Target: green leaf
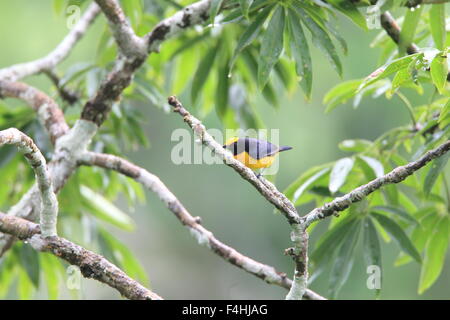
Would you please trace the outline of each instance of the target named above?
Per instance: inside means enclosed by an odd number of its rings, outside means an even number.
[[[359,91],[371,84],[375,82],[385,78],[392,74],[397,72],[409,66],[411,62],[415,61],[423,57],[423,53],[418,53],[396,59],[389,63],[379,68],[373,72],[367,77],[364,80],[359,87],[358,90]]]
[[[373,158],[366,156],[365,156],[359,155],[361,156],[357,156],[361,159],[370,167],[377,178],[382,177],[384,174],[384,168],[381,162]]]
[[[329,0],[328,2],[330,3],[345,15],[357,25],[366,31],[368,30],[366,22],[366,18],[361,13],[358,9],[351,1],[345,0]]]
[[[135,227],[134,221],[130,217],[101,195],[95,192],[89,188],[81,184],[80,188],[80,192],[85,201],[82,201],[86,204],[89,209],[89,213],[100,219],[127,231],[132,231]]]
[[[340,187],[344,184],[347,177],[353,167],[355,161],[351,158],[343,158],[339,160],[338,160],[333,167],[330,176],[329,187],[330,193],[334,193],[339,190]]]
[[[193,104],[195,104],[200,94],[201,89],[202,89],[206,82],[210,71],[211,71],[216,55],[219,49],[219,45],[214,47],[210,48],[202,59],[194,76],[192,81],[191,92],[191,100]]]
[[[445,9],[445,4],[433,4],[429,11],[429,21],[431,33],[433,39],[436,46],[439,50],[443,50],[445,45],[446,39],[446,32]]]
[[[429,234],[429,239],[426,246],[424,259],[422,266],[419,284],[418,293],[421,294],[430,287],[438,278],[445,262],[445,258],[449,240],[449,221],[447,216],[444,216],[438,223],[431,234]]]
[[[312,62],[307,41],[300,22],[296,13],[289,7],[288,14],[288,29],[291,47],[292,54],[294,59],[296,63],[296,74],[302,78],[300,84],[308,100],[311,96],[312,86]]]
[[[323,102],[327,107],[325,112],[327,113],[331,111],[339,105],[344,103],[355,95],[358,89],[362,82],[362,80],[355,80],[345,81],[337,85],[327,92],[324,97]]]
[[[408,254],[418,262],[421,263],[421,257],[419,253],[411,241],[403,230],[395,221],[391,219],[386,216],[373,212],[371,212],[371,216],[373,216],[380,224],[399,245],[403,251],[404,251]]]
[[[284,190],[283,192],[289,199],[293,199],[296,192],[301,186],[303,184],[309,179],[320,171],[324,169],[329,169],[325,172],[329,172],[329,170],[331,165],[329,164],[323,164],[325,165],[316,166],[309,169],[301,175]]]
[[[229,69],[232,70],[235,62],[239,54],[258,36],[262,27],[268,16],[272,10],[273,6],[271,5],[262,10],[255,18],[253,22],[248,26],[239,39],[235,50],[232,58],[230,61],[230,65]]]
[[[414,37],[416,29],[419,24],[420,17],[422,12],[423,6],[419,6],[412,10],[407,10],[405,16],[402,26],[400,34],[399,45],[400,52],[404,53],[409,45],[414,42]]]
[[[227,109],[228,103],[229,82],[228,71],[228,63],[225,63],[222,67],[218,68],[218,75],[217,73],[218,80],[216,92],[216,111],[220,119],[224,117]]]
[[[363,231],[364,235],[363,242],[363,251],[365,260],[367,266],[378,266],[382,271],[382,256],[379,238],[378,234],[372,221],[369,217],[365,217],[363,224]],[[380,293],[380,289],[376,289],[377,295]],[[382,278],[380,280],[382,283]]]
[[[254,0],[239,0],[239,2],[242,12],[242,13],[248,20],[248,17],[249,9],[253,1]]]
[[[430,193],[439,175],[446,165],[450,156],[450,152],[447,152],[447,153],[436,159],[432,161],[431,167],[427,174],[425,178],[424,185],[423,189],[426,196],[428,196]]]
[[[293,200],[291,200],[295,203],[299,200],[301,196],[304,192],[305,191],[313,185],[313,183],[326,174],[331,169],[327,168],[324,168],[312,176],[308,179],[296,189],[293,195]]]
[[[353,265],[354,259],[354,251],[359,235],[361,223],[361,219],[357,219],[348,232],[347,236],[343,240],[342,244],[340,248],[333,266],[330,277],[330,287],[329,292],[330,298],[335,298],[342,286],[347,280]]]
[[[443,107],[441,111],[440,110],[440,115],[438,121],[439,123],[443,122],[445,118],[449,115],[450,115],[450,99],[448,99],[446,103]]]
[[[258,62],[258,85],[260,89],[263,89],[266,83],[268,82],[270,73],[278,60],[283,48],[283,36],[285,20],[284,10],[282,6],[278,6],[275,11],[270,21],[267,29],[261,40],[261,47]]]
[[[24,244],[20,249],[20,258],[22,267],[25,269],[26,273],[31,281],[35,288],[39,288],[39,282],[40,268],[39,257],[37,251],[33,249],[30,245]]]
[[[327,32],[308,15],[302,8],[298,7],[296,3],[293,3],[296,11],[299,16],[302,20],[305,25],[310,31],[312,35],[312,39],[314,44],[318,48],[324,53],[331,63],[339,75],[342,76],[342,66],[334,45],[332,41]]]
[[[331,229],[326,232],[319,240],[315,249],[311,255],[311,259],[315,264],[319,264],[323,261],[328,261],[322,259],[330,259],[335,252],[337,247],[341,244],[343,239],[347,237],[347,235],[353,228],[357,221],[352,217],[346,217],[345,219]]]
[[[48,253],[40,253],[40,263],[44,274],[47,287],[48,297],[49,300],[54,300],[58,299],[59,293],[59,277],[57,272],[60,267],[60,263],[57,258],[52,255]]]
[[[371,141],[362,139],[347,139],[349,140],[344,140],[338,144],[338,148],[343,151],[350,152],[362,152],[366,150],[370,147],[371,147],[372,143]]]
[[[399,207],[389,206],[375,206],[370,209],[376,212],[379,211],[391,213],[400,217],[406,221],[413,223],[417,225],[418,221],[406,211],[403,209]]]
[[[443,52],[437,54],[432,61],[430,67],[430,72],[432,80],[434,84],[440,93],[442,94],[446,84],[447,80],[448,69],[447,60],[447,52]]]
[[[99,229],[99,234],[103,239],[104,243],[108,248],[110,254],[114,255],[114,259],[118,262],[125,272],[128,275],[132,278],[142,282],[147,286],[149,282],[147,275],[144,269],[140,264],[131,251],[122,243],[102,228]]]
[[[222,5],[223,1],[224,0],[211,0],[210,7],[210,23],[213,24],[214,24],[215,17],[216,17]]]
[[[373,265],[377,266],[381,268],[382,266],[382,257],[380,243],[379,239],[378,234],[372,221],[370,217],[366,217],[363,223],[364,231],[364,239],[363,244],[364,248],[363,252],[367,267],[368,266]]]

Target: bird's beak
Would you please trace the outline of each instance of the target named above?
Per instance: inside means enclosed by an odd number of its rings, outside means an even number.
[[[290,150],[293,148],[289,146],[282,146],[279,148],[279,152]]]

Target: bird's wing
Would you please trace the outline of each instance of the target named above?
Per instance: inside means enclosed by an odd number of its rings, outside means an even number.
[[[268,156],[272,156],[278,152],[278,147],[275,145],[267,141],[255,139],[256,138],[244,138],[243,141],[246,144],[245,149],[251,157],[258,160]]]

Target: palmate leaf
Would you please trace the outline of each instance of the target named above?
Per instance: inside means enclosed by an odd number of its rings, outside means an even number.
[[[273,5],[265,7],[257,16],[256,16],[254,20],[247,28],[243,33],[239,39],[235,50],[232,58],[230,61],[230,69],[231,71],[237,58],[240,53],[258,36],[264,23],[269,15],[273,8]]]
[[[358,240],[361,227],[361,219],[356,219],[355,221],[349,229],[346,236],[342,241],[342,243],[338,252],[330,275],[329,292],[330,298],[335,298],[342,286],[347,280],[353,265],[354,259],[354,251],[356,244]]]
[[[445,216],[437,223],[429,237],[425,250],[425,254],[422,266],[419,284],[418,293],[421,294],[430,287],[438,278],[442,270],[445,260],[449,239],[449,225],[450,227],[448,216]]]
[[[292,54],[294,59],[296,63],[296,74],[302,78],[300,84],[308,100],[311,96],[312,86],[312,63],[308,45],[303,29],[297,15],[293,9],[289,7],[288,12],[288,28],[289,36],[291,47]]]
[[[357,223],[357,219],[353,217],[346,217],[340,223],[333,227],[324,234],[319,240],[315,249],[312,253],[310,257],[314,264],[318,265],[325,261],[328,261],[334,254],[337,247],[341,244],[343,239],[344,239]]]
[[[298,202],[301,198],[302,194],[308,189],[312,187],[315,182],[326,175],[330,170],[329,168],[324,168],[309,178],[296,189],[292,197],[294,204],[296,205],[300,204]]]
[[[283,48],[283,36],[285,21],[285,16],[283,6],[277,6],[270,21],[267,29],[261,40],[261,47],[258,62],[258,86],[262,90],[268,81],[270,73],[278,60]]]
[[[296,3],[294,2],[292,7],[296,12],[301,19],[304,24],[310,31],[312,35],[312,39],[315,46],[321,50],[326,56],[339,75],[342,76],[342,65],[341,63],[335,47],[330,37],[326,31],[313,19]]]
[[[379,237],[371,218],[366,217],[363,222],[363,248],[364,258],[366,262],[366,267],[373,266],[378,266],[382,271],[382,257]],[[377,295],[379,295],[381,289],[377,289]],[[382,278],[380,280],[382,283]]]
[[[418,222],[415,218],[402,208],[398,207],[390,206],[376,206],[371,208],[372,211],[378,212],[380,212],[378,211],[391,213],[400,217],[401,218],[406,221],[417,225],[419,223]]]
[[[201,90],[205,84],[209,74],[212,68],[216,55],[219,50],[220,41],[217,46],[214,46],[210,48],[202,59],[195,73],[192,81],[191,92],[191,101],[194,105],[199,97]]]
[[[380,224],[399,245],[403,251],[404,251],[412,257],[418,262],[421,263],[421,257],[414,245],[400,226],[393,220],[384,215],[378,214],[380,213],[371,212],[371,216],[375,218]]]
[[[376,178],[378,178],[384,175],[384,168],[381,162],[376,159],[367,156],[359,155],[358,158],[362,160],[364,163],[368,165],[368,166],[373,172]]]
[[[367,26],[366,19],[363,15],[358,9],[351,1],[343,0],[328,0],[329,4],[330,2],[334,7],[340,11],[356,24],[356,25],[360,27],[364,30],[367,31]]]
[[[350,158],[342,158],[335,163],[330,174],[329,189],[331,193],[334,193],[339,190],[340,187],[344,184],[347,177],[353,167],[354,161],[354,159]]]

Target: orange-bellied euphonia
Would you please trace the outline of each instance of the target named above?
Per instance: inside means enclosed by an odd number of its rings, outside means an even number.
[[[223,147],[231,151],[235,159],[241,162],[248,167],[252,169],[258,169],[270,167],[275,159],[276,154],[280,152],[292,149],[292,147],[286,146],[282,146],[280,147],[267,141],[248,137],[241,138],[237,137],[228,139]]]

